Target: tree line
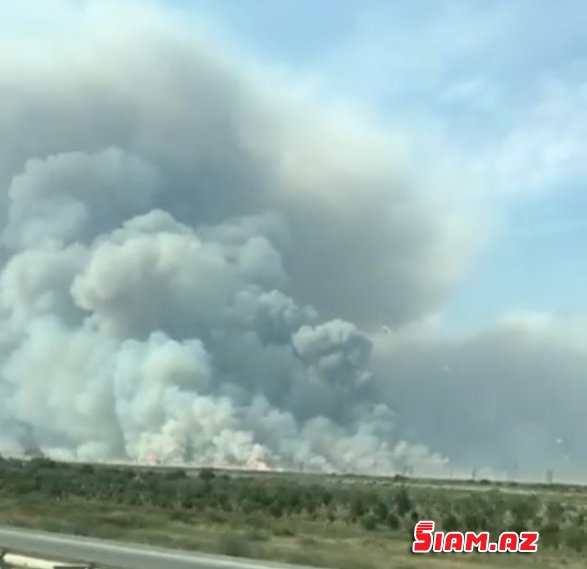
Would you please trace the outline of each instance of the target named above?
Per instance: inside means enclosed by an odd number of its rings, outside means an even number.
[[[74,499],[90,503],[161,508],[177,515],[184,513],[191,515],[206,514],[213,520],[230,519],[239,516],[250,522],[256,519],[302,519],[318,523],[357,526],[368,532],[384,531],[410,539],[416,522],[422,519],[434,519],[441,530],[476,531],[541,530],[541,547],[568,548],[581,552],[587,544],[586,511],[582,505],[545,496],[541,492],[512,494],[497,488],[478,488],[467,492],[444,488],[427,488],[416,485],[401,477],[377,483],[366,480],[349,482],[326,477],[306,481],[303,476],[231,475],[207,469],[198,470],[172,469],[167,470],[128,468],[100,465],[85,465],[55,462],[45,457],[25,461],[0,459],[0,493],[6,496],[38,496],[39,500],[65,501]]]

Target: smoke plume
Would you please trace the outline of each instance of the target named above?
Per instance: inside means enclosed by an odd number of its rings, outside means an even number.
[[[48,45],[44,55],[13,47],[0,62],[1,129],[5,150],[0,165],[3,264],[0,285],[2,328],[1,411],[4,445],[36,446],[45,453],[80,459],[142,459],[155,455],[162,460],[221,465],[265,464],[278,467],[392,472],[413,460],[432,469],[445,460],[416,445],[406,445],[395,431],[392,408],[378,400],[370,367],[372,341],[367,332],[387,321],[399,324],[426,313],[442,298],[457,269],[449,254],[450,233],[402,178],[391,142],[380,132],[287,92],[287,86],[231,59],[209,43],[188,38],[180,29],[136,15],[135,24],[106,30],[104,20],[113,13],[88,15],[81,45]]]
[[[423,193],[406,173],[390,134],[301,93],[294,85],[205,39],[193,37],[161,14],[119,7],[102,10],[93,5],[68,21],[68,32],[1,40],[0,77],[0,356],[0,450],[91,460],[143,460],[153,456],[167,462],[393,473],[414,466],[417,473],[445,474],[449,458],[458,469],[480,465],[504,472],[516,461],[532,473],[571,456],[573,474],[586,464],[583,441],[586,353],[585,326],[570,327],[556,320],[509,322],[467,337],[447,337],[428,331],[422,322],[439,310],[465,265],[473,237],[454,221],[454,209],[437,207],[445,187]]]

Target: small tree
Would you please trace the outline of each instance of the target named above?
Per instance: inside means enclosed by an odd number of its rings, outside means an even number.
[[[548,520],[555,522],[561,522],[563,518],[564,514],[564,509],[563,505],[559,502],[552,499],[547,505],[546,510],[546,516]]]
[[[206,482],[210,482],[216,478],[216,476],[213,470],[209,468],[205,468],[200,471],[199,476],[200,479]]]
[[[581,552],[587,545],[587,535],[584,529],[578,527],[570,526],[564,530],[563,537],[565,545],[569,548],[577,552]]]
[[[549,521],[540,528],[540,542],[546,547],[554,549],[558,549],[560,545],[560,528],[558,522]]]
[[[356,496],[352,501],[350,507],[349,516],[352,522],[356,522],[359,518],[363,516],[365,512],[365,508],[360,497]]]
[[[402,486],[398,491],[395,497],[396,507],[397,511],[400,516],[403,516],[409,512],[412,508],[412,501],[406,488]]]
[[[462,524],[458,518],[454,513],[450,512],[442,518],[442,527],[445,532],[460,531],[458,530],[462,529]]]
[[[398,516],[395,512],[389,512],[388,516],[387,517],[386,522],[388,526],[391,530],[397,530],[399,529],[401,524],[400,520]]]
[[[281,504],[278,500],[275,500],[270,506],[269,511],[272,516],[276,518],[281,518],[283,515],[283,508]]]
[[[382,523],[386,520],[389,513],[389,509],[387,505],[383,502],[378,502],[375,506],[374,510],[374,514],[378,521],[378,522]]]
[[[372,531],[376,529],[377,527],[377,518],[372,514],[365,514],[361,519],[361,524],[364,529],[368,531]]]

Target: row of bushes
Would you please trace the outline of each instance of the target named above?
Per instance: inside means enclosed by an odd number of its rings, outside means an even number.
[[[43,500],[63,501],[74,498],[96,503],[131,506],[149,506],[169,510],[179,517],[186,513],[185,519],[204,514],[221,522],[236,516],[262,520],[296,518],[329,524],[340,523],[370,531],[399,532],[407,538],[412,535],[414,524],[420,519],[435,519],[442,530],[482,531],[488,530],[496,533],[507,530],[519,531],[539,529],[542,533],[542,545],[554,548],[571,548],[580,552],[586,544],[585,513],[583,507],[545,498],[538,494],[511,493],[490,487],[483,491],[461,491],[444,488],[422,488],[402,480],[373,485],[365,480],[342,484],[328,477],[306,481],[303,477],[254,476],[217,474],[211,470],[189,471],[178,469],[166,471],[55,463],[46,459],[35,459],[30,461],[0,460],[0,482],[3,493],[13,495],[41,495]]]

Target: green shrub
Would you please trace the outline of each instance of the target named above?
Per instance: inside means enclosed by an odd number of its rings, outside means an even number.
[[[257,529],[251,529],[245,532],[244,536],[247,541],[254,542],[265,542],[270,540],[270,536],[263,532]]]
[[[218,552],[221,554],[233,557],[255,557],[256,550],[248,540],[243,535],[234,533],[229,533],[221,536],[218,542]]]
[[[316,543],[317,543],[315,538],[311,536],[303,535],[305,536],[301,536],[298,540],[299,545],[307,547],[310,546],[316,545]]]
[[[198,477],[202,480],[209,482],[215,479],[217,477],[216,476],[213,470],[208,468],[203,468],[200,472]]]
[[[170,513],[169,518],[172,521],[176,521],[184,523],[190,523],[192,520],[192,515],[188,512],[181,510],[175,510]]]
[[[540,529],[540,544],[547,548],[558,549],[560,544],[560,528],[557,522],[549,521],[543,525]]]
[[[287,527],[284,527],[278,526],[273,528],[273,535],[283,537],[291,537],[295,536],[295,532],[291,529]]]
[[[368,531],[372,531],[376,529],[378,524],[378,521],[376,516],[372,514],[367,514],[361,518],[361,525],[364,529]]]
[[[396,509],[399,515],[403,516],[409,512],[412,508],[413,504],[409,494],[406,488],[402,486],[398,491],[395,496]]]
[[[587,544],[587,533],[581,528],[572,526],[565,529],[563,533],[563,539],[565,546],[577,552],[582,552],[586,548]]]
[[[391,529],[393,530],[397,530],[400,528],[401,522],[400,518],[398,516],[395,512],[390,512],[387,517],[386,522],[387,526]]]
[[[458,517],[454,513],[450,512],[443,517],[441,522],[442,528],[445,532],[458,531],[462,530],[462,524]]]

